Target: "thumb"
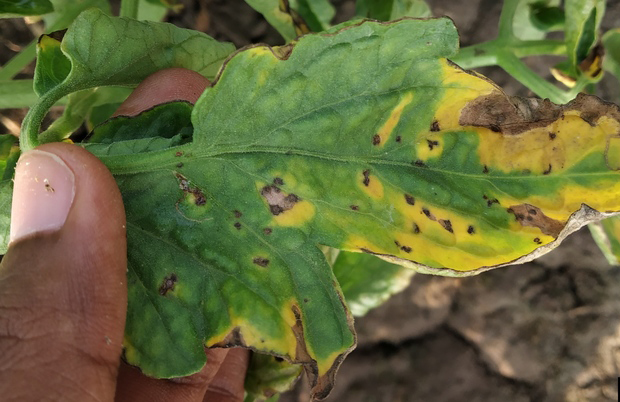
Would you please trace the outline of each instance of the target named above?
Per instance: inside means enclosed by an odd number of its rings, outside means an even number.
[[[126,255],[125,218],[122,200],[112,175],[98,159],[83,149],[73,145],[56,143],[45,145],[23,154],[16,167],[9,250],[0,264],[0,383],[0,394],[7,400],[70,400],[113,400],[120,357],[126,310]]]

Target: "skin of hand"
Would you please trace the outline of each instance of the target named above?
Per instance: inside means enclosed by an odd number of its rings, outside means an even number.
[[[186,377],[168,380],[158,380],[146,377],[137,369],[120,361],[127,303],[126,219],[121,195],[111,174],[97,158],[78,146],[61,143],[43,145],[22,155],[16,167],[9,248],[0,265],[0,394],[3,401],[62,401],[237,402],[243,399],[243,384],[250,354],[246,349],[207,349],[207,365],[199,373]],[[115,115],[134,115],[157,104],[173,100],[195,101],[210,83],[196,72],[176,68],[157,72],[141,83],[117,111]]]

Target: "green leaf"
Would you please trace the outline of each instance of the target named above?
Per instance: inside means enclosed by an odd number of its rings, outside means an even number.
[[[551,250],[578,227],[620,211],[620,161],[616,156],[620,118],[618,107],[584,94],[563,107],[535,99],[510,98],[489,80],[455,66],[446,59],[457,53],[458,37],[450,19],[403,20],[388,24],[370,21],[330,34],[305,35],[287,50],[258,46],[238,52],[228,60],[212,86],[205,91],[192,110],[193,140],[189,144],[130,155],[95,152],[114,174],[123,195],[127,216],[129,301],[125,341],[126,359],[148,375],[167,378],[199,371],[205,361],[203,346],[244,346],[306,365],[315,397],[325,397],[333,383],[336,369],[355,344],[351,317],[344,304],[341,289],[318,245],[371,254],[422,272],[456,276],[473,275],[492,268],[527,261]],[[121,141],[127,149],[145,139]]]
[[[589,228],[594,239],[608,261],[612,265],[620,265],[620,217],[616,216],[588,225]]]
[[[150,74],[162,69],[172,67],[183,67],[196,71],[208,78],[213,78],[224,60],[234,49],[232,44],[218,42],[206,35],[196,31],[182,29],[166,23],[144,22],[129,19],[109,17],[99,10],[91,9],[81,13],[68,30],[62,40],[60,48],[71,64],[71,69],[62,82],[55,80],[49,81],[44,84],[35,81],[35,88],[43,87],[46,91],[38,104],[32,108],[24,121],[22,128],[25,149],[30,149],[38,143],[37,136],[38,128],[43,117],[53,102],[70,93],[99,86],[127,86],[136,85]],[[40,77],[46,76],[62,77],[56,73],[57,67],[45,57],[37,65]]]
[[[563,11],[557,7],[561,4],[559,0],[521,0],[517,7],[513,19],[513,32],[516,37],[522,40],[534,40],[543,39],[548,31],[557,26],[549,21],[551,20],[554,22],[557,17],[557,10],[559,10],[563,18]]]
[[[565,22],[564,10],[559,5],[559,1],[557,1],[557,6],[550,6],[547,4],[537,3],[533,4],[531,11],[530,18],[534,26],[545,32],[558,31],[563,30]]]
[[[361,253],[340,252],[333,266],[334,274],[338,280],[351,313],[355,316],[363,316],[370,310],[380,305],[393,295],[405,289],[409,284],[415,271],[384,261],[374,256]]]
[[[245,0],[249,5],[264,16],[271,26],[277,30],[287,43],[291,41],[299,36],[310,32],[310,29],[306,23],[296,11],[290,7],[288,0]]]
[[[137,19],[140,20],[156,21],[158,22],[162,21],[168,12],[169,8],[175,7],[174,6],[166,4],[160,0],[140,0],[138,8],[138,14]]]
[[[37,44],[37,61],[34,76],[34,89],[37,95],[40,97],[65,81],[71,70],[71,61],[65,56],[61,50],[61,41],[55,38],[58,37],[62,38],[63,32],[58,35],[42,35]]]
[[[55,12],[44,16],[43,18],[46,28],[46,32],[52,32],[66,29],[83,11],[92,8],[97,8],[107,15],[111,15],[110,2],[107,0],[50,0],[54,6]]]
[[[606,32],[603,37],[602,40],[605,51],[605,56],[603,59],[603,68],[611,73],[620,81],[620,28],[615,28]]]
[[[0,0],[0,18],[9,18],[27,16],[34,16],[53,12],[54,8],[49,0]]]
[[[404,17],[427,17],[431,16],[431,10],[424,0],[358,0],[356,4],[356,14],[361,17],[370,18],[386,21],[393,20]]]
[[[566,18],[565,29],[565,39],[567,47],[567,54],[575,75],[579,74],[578,65],[589,55],[591,50],[595,45],[597,41],[599,27],[605,11],[605,0],[566,0],[565,5],[565,14]]]
[[[38,97],[34,91],[33,86],[33,80],[12,80],[10,81],[6,81],[0,82],[0,109],[17,108],[21,108],[30,107],[36,103],[38,99]],[[62,99],[56,104],[66,104],[66,99]]]
[[[311,30],[315,32],[320,32],[330,27],[330,23],[336,13],[335,7],[331,4],[329,0],[294,0],[290,2],[291,7],[298,12],[303,19],[308,25]]]
[[[1,172],[0,186],[0,255],[5,254],[8,247],[10,223],[11,206],[13,186],[13,177],[16,164],[20,154],[18,144],[18,140],[15,136],[9,135],[0,135],[0,174]]]
[[[290,390],[301,374],[302,370],[302,366],[289,363],[283,359],[268,355],[257,353],[252,353],[245,380],[245,385],[246,397],[243,402],[266,401],[278,394]]]

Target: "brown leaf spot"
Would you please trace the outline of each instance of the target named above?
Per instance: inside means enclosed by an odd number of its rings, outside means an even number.
[[[176,164],[177,169],[178,168],[181,168],[185,165],[181,162],[180,162]]]
[[[189,180],[188,180],[182,175],[178,173],[174,173],[176,177],[179,182],[179,187],[186,195],[191,194],[194,196],[194,203],[198,206],[204,206],[207,202],[206,198],[204,194],[199,188],[195,186],[190,184]]]
[[[556,133],[552,132],[550,132],[549,135],[550,140],[554,140],[557,136]]]
[[[371,170],[367,169],[363,171],[363,178],[364,176],[363,182],[364,186],[368,187],[370,182],[370,177],[369,179],[370,171]]]
[[[414,165],[418,167],[424,167],[426,166],[422,160],[417,160],[413,162]]]
[[[483,168],[483,173],[486,174],[490,173],[489,172],[489,170],[487,166],[485,164]]]
[[[359,210],[359,206],[355,205],[350,205],[350,209],[354,211],[358,211]]]
[[[374,146],[379,145],[381,141],[381,137],[377,134],[375,134],[372,139],[372,143]]]
[[[498,199],[487,199],[487,207],[491,207],[492,205],[497,203],[498,205],[499,203]]]
[[[438,221],[444,229],[451,233],[453,233],[453,230],[452,225],[450,220],[445,220],[441,219]]]
[[[415,205],[415,198],[409,194],[404,194],[405,199],[407,203],[407,204],[411,205]]]
[[[171,273],[169,276],[165,277],[159,289],[159,294],[163,296],[165,296],[169,291],[173,291],[175,285],[178,280],[178,279],[175,273]]]
[[[469,225],[467,231],[467,233],[471,235],[475,233],[475,228],[471,225]]]
[[[413,232],[414,234],[418,234],[420,233],[420,229],[418,225],[415,223],[413,223]]]
[[[176,157],[179,157],[183,155],[183,152],[181,151],[177,151],[175,154]]]
[[[269,264],[269,259],[261,257],[256,257],[253,259],[253,263],[262,267],[267,267]]]
[[[405,252],[407,253],[411,253],[412,249],[411,247],[407,246],[401,246],[400,249]]]
[[[397,143],[401,143],[402,139],[402,137],[400,136],[396,136],[395,140]]]
[[[237,230],[240,230],[242,226],[240,222],[236,222],[235,221],[234,226]]]
[[[235,217],[236,218],[238,219],[242,217],[242,213],[238,210],[234,210],[233,212]]]
[[[280,186],[284,185],[283,179],[282,179],[278,177],[276,177],[275,179],[274,177],[273,184],[279,186]]]
[[[432,132],[436,132],[440,131],[440,127],[438,121],[436,120],[431,123],[430,130]]]
[[[546,216],[538,207],[528,204],[512,205],[507,211],[514,214],[517,221],[524,226],[536,227],[540,229],[542,233],[555,237],[557,237],[564,227],[563,223]]]
[[[552,165],[550,164],[549,164],[547,169],[544,171],[543,172],[544,175],[547,175],[551,173],[552,169]]]
[[[298,201],[300,201],[299,197],[293,193],[286,195],[277,187],[274,185],[269,185],[271,186],[266,186],[261,190],[261,194],[266,200],[269,205],[270,211],[273,215],[278,215],[289,210],[293,208]]]
[[[542,240],[541,242],[540,238],[536,237],[535,239],[534,237],[534,242],[537,244],[542,244]]]
[[[272,233],[272,229],[267,227],[268,228],[264,228],[263,231],[263,233],[266,235],[270,235]]]

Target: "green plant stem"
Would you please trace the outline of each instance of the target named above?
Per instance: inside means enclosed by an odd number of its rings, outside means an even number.
[[[543,55],[563,55],[566,51],[566,47],[564,41],[554,40],[539,40],[523,41],[516,39],[508,41],[508,40],[496,39],[467,47],[461,49],[456,57],[451,60],[463,67],[469,69],[493,65],[497,65],[497,56],[498,52],[505,52],[507,48],[519,58],[530,56]]]
[[[37,40],[33,40],[32,42],[25,47],[16,55],[7,62],[0,70],[0,81],[7,81],[13,78],[20,72],[30,63],[35,59],[36,55],[36,50]]]
[[[40,144],[38,136],[41,123],[51,107],[66,94],[72,91],[61,85],[52,89],[40,98],[38,102],[30,109],[23,121],[22,126],[20,140],[20,146],[23,152],[33,149]]]
[[[122,0],[121,2],[120,11],[120,15],[121,17],[125,17],[137,19],[138,14],[138,10],[139,0]]]
[[[502,11],[500,17],[498,38],[505,38],[509,39],[514,37],[513,30],[513,21],[515,13],[519,4],[520,0],[504,0]]]
[[[544,79],[535,73],[522,61],[512,53],[508,52],[498,53],[498,65],[541,98],[547,98],[556,103],[566,103],[572,99],[570,95]]]

